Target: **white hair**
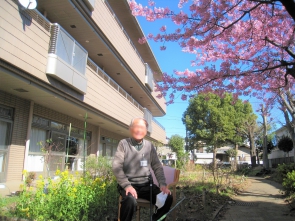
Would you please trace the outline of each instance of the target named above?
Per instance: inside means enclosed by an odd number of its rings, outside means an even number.
[[[141,117],[138,117],[134,118],[131,120],[130,127],[132,127],[134,123],[135,120],[143,120],[146,126],[146,128],[148,128],[148,124],[147,120]]]

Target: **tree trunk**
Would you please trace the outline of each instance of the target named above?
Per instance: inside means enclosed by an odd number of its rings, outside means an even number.
[[[293,19],[295,22],[295,2],[292,0],[280,0],[280,1],[284,6],[286,10]]]
[[[236,142],[235,147],[235,152],[236,150],[235,159],[234,171],[237,171],[238,167],[238,145]]]
[[[252,167],[255,167],[256,165],[256,150],[255,145],[254,134],[253,130],[250,130],[249,133],[248,138],[249,136],[250,145],[250,149],[251,163]]]
[[[256,154],[257,164],[259,167],[260,164],[259,153],[257,149]]]
[[[213,150],[213,165],[212,170],[214,179],[214,183],[216,180],[216,176],[215,178],[216,173],[215,175],[217,167],[217,162],[216,157],[217,149],[214,145]]]
[[[267,148],[267,122],[264,106],[262,106],[262,110],[263,124],[264,131],[263,132],[263,165],[265,169],[269,169],[268,151]]]
[[[215,147],[213,147],[213,168],[216,169],[217,165],[217,158],[216,160],[217,148]]]

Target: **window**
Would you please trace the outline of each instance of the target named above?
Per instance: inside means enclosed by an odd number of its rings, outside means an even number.
[[[53,171],[57,169],[65,169],[66,167],[71,170],[80,170],[81,165],[81,159],[84,155],[84,129],[81,128],[71,127],[71,136],[68,136],[69,132],[69,127],[65,124],[52,121],[37,116],[33,116],[29,154],[28,169],[29,171],[42,172],[46,167],[49,171]],[[86,131],[85,152],[85,156],[87,155],[87,151],[89,148],[91,136],[91,132]],[[49,139],[50,141],[50,145],[51,151],[50,156],[43,153],[41,148],[44,147],[47,149],[49,144],[45,142]],[[0,165],[1,163],[1,150],[0,148]],[[2,130],[0,125],[0,132]],[[0,167],[1,170],[1,164]]]
[[[47,139],[46,132],[47,134],[46,130],[36,128],[32,128],[31,131],[30,145],[29,150],[31,152],[41,152],[42,145],[45,145],[45,143]]]
[[[37,124],[36,125],[48,127],[49,125],[49,120],[36,116],[33,116],[33,124]]]
[[[0,183],[5,181],[7,154],[8,148],[10,144],[11,140],[11,136],[13,119],[13,108],[6,107],[2,106],[0,106]]]
[[[54,129],[59,130],[63,130],[61,131],[65,130],[65,125],[58,123],[52,121],[51,124],[51,128]]]
[[[10,141],[11,127],[11,123],[9,122],[1,121],[0,119],[0,150],[6,150],[8,147]]]

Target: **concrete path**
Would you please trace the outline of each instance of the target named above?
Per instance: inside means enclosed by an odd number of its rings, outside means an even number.
[[[290,212],[290,208],[284,201],[279,191],[280,189],[280,185],[273,181],[258,177],[249,178],[251,184],[244,192],[235,197],[233,202],[227,206],[228,209],[225,213],[225,217],[220,220],[224,221],[295,221],[295,216],[291,216]]]

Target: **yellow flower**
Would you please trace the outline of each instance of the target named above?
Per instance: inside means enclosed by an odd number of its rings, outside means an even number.
[[[55,175],[60,175],[61,171],[58,169],[57,168]]]
[[[27,175],[28,171],[27,170],[23,170],[22,174],[25,175]]]
[[[43,179],[43,176],[41,175],[39,175],[39,179]]]
[[[74,186],[73,191],[76,192],[77,192],[77,190]]]
[[[29,210],[28,206],[27,208],[21,209],[22,212],[28,212]]]

